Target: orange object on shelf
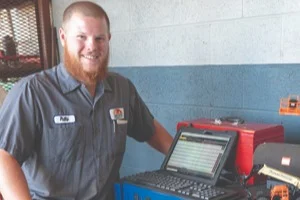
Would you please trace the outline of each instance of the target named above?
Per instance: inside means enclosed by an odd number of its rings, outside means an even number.
[[[279,114],[284,115],[300,115],[300,96],[298,95],[291,95],[287,98],[282,98],[281,97],[280,104]]]
[[[278,198],[278,197],[282,200],[289,200],[289,190],[287,186],[288,185],[277,185],[273,187],[271,191],[271,200],[274,200]]]

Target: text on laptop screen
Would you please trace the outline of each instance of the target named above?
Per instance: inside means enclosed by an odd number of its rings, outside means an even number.
[[[183,131],[179,137],[177,142],[169,159],[166,164],[166,170],[171,171],[179,172],[192,175],[198,175],[213,178],[220,164],[220,162],[229,143],[230,137],[224,137],[216,135],[202,134],[195,133],[191,132],[187,132]]]

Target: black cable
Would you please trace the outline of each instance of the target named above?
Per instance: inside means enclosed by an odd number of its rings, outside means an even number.
[[[241,181],[241,185],[244,189],[245,192],[246,190],[247,195],[247,199],[249,200],[253,200],[252,194],[247,186],[247,181],[256,173],[264,166],[260,164],[257,164],[253,166],[249,174],[250,175],[242,176],[241,175],[242,180]]]

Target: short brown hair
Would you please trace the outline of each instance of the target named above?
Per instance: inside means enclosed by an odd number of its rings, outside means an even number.
[[[66,8],[63,14],[63,19],[62,26],[65,30],[67,22],[70,20],[74,13],[75,14],[82,14],[83,16],[98,17],[104,17],[106,21],[108,29],[108,32],[110,32],[110,22],[107,14],[103,8],[97,4],[89,1],[79,1],[71,4]]]

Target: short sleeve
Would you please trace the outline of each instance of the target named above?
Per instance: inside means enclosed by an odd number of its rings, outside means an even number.
[[[132,137],[138,141],[146,141],[150,139],[154,133],[154,118],[150,111],[138,93],[135,87],[132,83],[133,82],[129,81],[130,102],[129,110],[130,108],[130,115],[129,126],[128,135]]]
[[[13,156],[18,161],[20,165],[29,157],[32,152],[34,147],[35,136],[36,118],[35,120],[36,109],[34,105],[34,93],[28,82],[22,80],[17,83],[13,87],[6,97],[0,109],[0,148],[5,150]]]

